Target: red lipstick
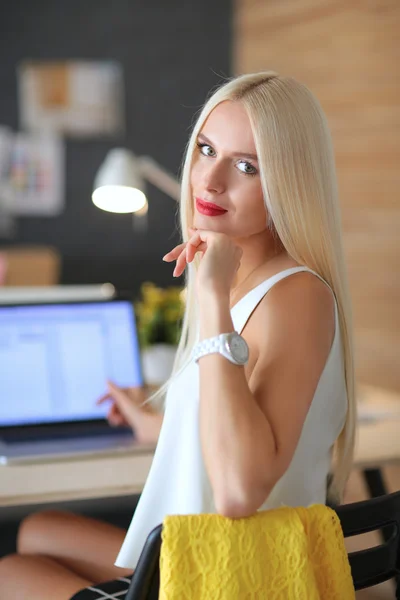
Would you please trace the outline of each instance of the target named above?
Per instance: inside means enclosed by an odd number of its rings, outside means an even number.
[[[213,203],[207,202],[196,197],[196,207],[199,213],[208,216],[220,216],[226,213],[228,211]]]

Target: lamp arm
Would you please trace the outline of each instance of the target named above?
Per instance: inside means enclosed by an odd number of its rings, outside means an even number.
[[[142,175],[152,184],[171,197],[176,201],[180,201],[180,195],[181,187],[177,179],[166,170],[161,167],[158,163],[148,156],[141,156],[137,158]]]

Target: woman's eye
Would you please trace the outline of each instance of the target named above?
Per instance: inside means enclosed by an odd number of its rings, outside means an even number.
[[[241,161],[238,163],[238,167],[240,171],[246,174],[253,175],[257,174],[257,169],[250,163],[245,161]]]
[[[198,146],[200,150],[201,153],[206,156],[215,156],[215,152],[213,148],[210,146],[206,144],[198,144]]]

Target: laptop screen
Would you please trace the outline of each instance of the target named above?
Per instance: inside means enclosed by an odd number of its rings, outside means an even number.
[[[96,406],[96,401],[106,390],[106,383],[109,378],[120,386],[135,386],[143,384],[140,363],[140,355],[133,308],[131,302],[119,300],[69,304],[17,306],[0,306],[0,427],[68,421],[84,421],[104,418],[108,409],[107,405]]]

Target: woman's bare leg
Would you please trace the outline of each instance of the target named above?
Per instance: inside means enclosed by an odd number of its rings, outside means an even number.
[[[0,559],[0,600],[70,600],[75,593],[93,583],[78,576],[51,559],[44,557],[20,556],[15,554]]]
[[[101,582],[133,574],[131,569],[124,569],[114,566],[115,560],[124,539],[126,532],[122,529],[101,521],[61,511],[44,511],[28,516],[22,523],[18,534],[17,551],[22,557],[36,555],[48,557],[84,579],[94,582]]]

